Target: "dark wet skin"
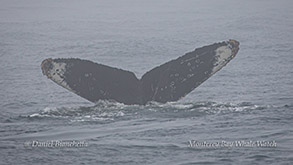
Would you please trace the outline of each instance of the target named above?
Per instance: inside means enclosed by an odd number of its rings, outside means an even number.
[[[43,74],[52,80],[52,75],[50,75],[50,71],[53,67],[53,63],[66,63],[66,72],[60,76],[73,92],[86,99],[92,102],[96,102],[100,100],[112,100],[126,104],[139,104],[143,105],[150,101],[165,103],[169,101],[176,101],[185,96],[215,73],[213,70],[216,57],[215,50],[222,46],[228,46],[230,45],[232,53],[228,59],[225,59],[225,65],[236,56],[239,49],[239,42],[235,40],[230,40],[226,42],[217,43],[199,48],[176,59],[156,67],[143,75],[141,79],[137,78],[134,73],[85,60],[77,59],[47,59],[42,62],[41,66]]]

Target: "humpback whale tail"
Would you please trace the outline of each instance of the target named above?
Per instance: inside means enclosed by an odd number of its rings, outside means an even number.
[[[96,63],[86,60],[76,59],[72,58],[68,59],[47,59],[42,62],[41,66],[43,74],[56,83],[61,86],[92,102],[96,102],[99,100],[114,100],[126,104],[139,104],[143,105],[150,101],[165,103],[169,101],[176,101],[185,96],[219,70],[235,57],[239,49],[239,42],[235,40],[230,40],[225,42],[217,43],[199,48],[180,57],[154,68],[143,75],[141,79],[137,78],[134,73],[120,69]]]

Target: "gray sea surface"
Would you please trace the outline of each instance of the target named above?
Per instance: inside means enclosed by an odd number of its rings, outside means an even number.
[[[293,164],[293,6],[293,0],[183,0],[83,0],[0,0],[0,153],[0,164],[140,164],[178,164],[182,165],[197,164]],[[235,58],[221,70],[180,101],[163,104],[152,102],[144,106],[131,105],[102,101],[94,104],[64,89],[42,75],[40,65],[45,58],[80,58],[131,71],[139,77],[152,68],[183,55],[199,47],[235,38],[240,42],[240,50]],[[37,142],[49,143],[53,141],[86,143],[86,147],[66,147],[33,146]]]

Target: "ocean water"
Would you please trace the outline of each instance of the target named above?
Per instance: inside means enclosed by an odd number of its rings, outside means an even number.
[[[178,164],[182,165],[197,164],[293,164],[293,23],[292,0],[250,0],[244,1],[220,0],[188,0],[184,1],[168,0],[110,0],[106,1],[96,0],[79,1],[75,0],[0,0],[0,156],[0,164]],[[180,101],[163,104],[152,102],[145,106],[131,105],[102,101],[95,104],[87,101],[59,86],[42,75],[40,67],[42,60],[49,58],[80,58],[132,71],[139,77],[152,68],[202,46],[234,38],[240,42],[240,50],[235,58],[225,67]],[[66,142],[75,141],[87,144],[81,147],[38,147],[31,145],[35,142],[49,143],[53,141]],[[218,146],[207,144],[226,144]]]

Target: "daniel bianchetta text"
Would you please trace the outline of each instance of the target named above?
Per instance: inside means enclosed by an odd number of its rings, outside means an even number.
[[[212,142],[202,141],[202,142],[194,140],[190,140],[189,142],[188,140],[188,147],[195,148],[213,148],[230,147],[263,147],[272,148],[277,147],[277,143],[274,141],[245,141],[241,140],[237,141],[226,141]]]
[[[74,140],[68,141],[55,140],[47,141],[41,141],[36,140],[32,141],[26,141],[24,144],[25,147],[38,148],[79,148],[86,147],[88,146],[88,142],[84,141],[78,141]]]

